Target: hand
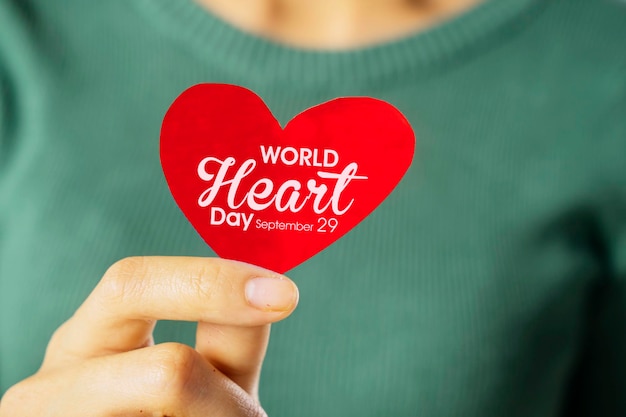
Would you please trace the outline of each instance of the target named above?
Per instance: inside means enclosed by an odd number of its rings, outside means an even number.
[[[55,417],[91,416],[98,417],[119,416],[232,417],[265,415],[258,402],[257,390],[261,366],[269,336],[269,324],[287,317],[295,309],[298,299],[297,287],[284,276],[246,264],[218,259],[149,257],[126,259],[114,264],[75,314],[55,332],[49,343],[42,367],[37,373],[9,389],[0,404],[0,417],[22,417],[40,415]],[[152,333],[158,319],[199,321],[195,349],[176,343],[154,345]]]

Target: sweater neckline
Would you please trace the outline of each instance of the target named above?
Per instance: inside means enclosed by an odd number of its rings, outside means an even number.
[[[519,28],[528,23],[534,11],[538,10],[538,0],[486,0],[469,10],[430,28],[397,40],[357,49],[334,51],[301,49],[250,34],[215,16],[192,0],[136,0],[135,4],[158,28],[177,40],[200,58],[220,63],[232,78],[265,83],[292,85],[319,89],[326,87],[365,85],[401,79],[408,73],[414,76],[458,61],[460,57],[467,57],[502,38],[500,31],[513,27]]]

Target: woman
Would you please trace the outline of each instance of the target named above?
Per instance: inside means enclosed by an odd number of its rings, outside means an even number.
[[[0,212],[1,348],[0,385],[5,393],[0,406],[0,416],[147,415],[196,416],[333,416],[625,416],[626,362],[626,160],[625,8],[616,2],[508,0],[492,1],[295,1],[147,0],[89,3],[73,0],[4,2],[0,5],[1,121]],[[408,117],[417,135],[417,159],[393,195],[359,227],[327,250],[289,273],[291,279],[252,266],[214,259],[170,199],[158,162],[159,126],[168,105],[185,87],[202,82],[239,84],[258,92],[282,124],[304,109],[337,96],[373,96],[391,102]],[[298,297],[301,302],[291,318],[276,327],[264,362],[270,324],[294,312]],[[197,329],[178,322],[161,322],[152,337],[156,320],[201,322]]]

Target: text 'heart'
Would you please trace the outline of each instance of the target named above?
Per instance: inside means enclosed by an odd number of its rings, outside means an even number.
[[[367,97],[338,98],[313,107],[295,116],[283,129],[259,96],[243,87],[223,84],[199,84],[184,91],[173,103],[164,117],[161,133],[160,159],[172,195],[184,214],[208,245],[221,257],[251,263],[282,273],[302,263],[331,244],[358,224],[384,200],[398,183],[410,165],[414,154],[415,138],[409,122],[395,107],[383,101]]]

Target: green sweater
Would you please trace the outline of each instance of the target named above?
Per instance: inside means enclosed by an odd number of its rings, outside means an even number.
[[[214,18],[188,0],[126,0],[91,2],[80,0],[0,0],[0,391],[37,370],[52,332],[75,311],[112,262],[129,255],[213,255],[173,203],[160,168],[158,152],[160,122],[171,101],[188,86],[204,81],[244,85],[261,95],[282,124],[307,107],[338,96],[367,95],[390,101],[408,117],[417,135],[417,158],[398,188],[372,215],[336,244],[287,274],[299,285],[302,301],[292,317],[274,326],[261,383],[261,400],[270,416],[587,417],[626,416],[626,48],[626,6],[617,0],[494,0],[429,31],[385,45],[339,53],[300,51],[252,37]],[[157,327],[157,340],[193,343],[194,325],[166,322]]]

